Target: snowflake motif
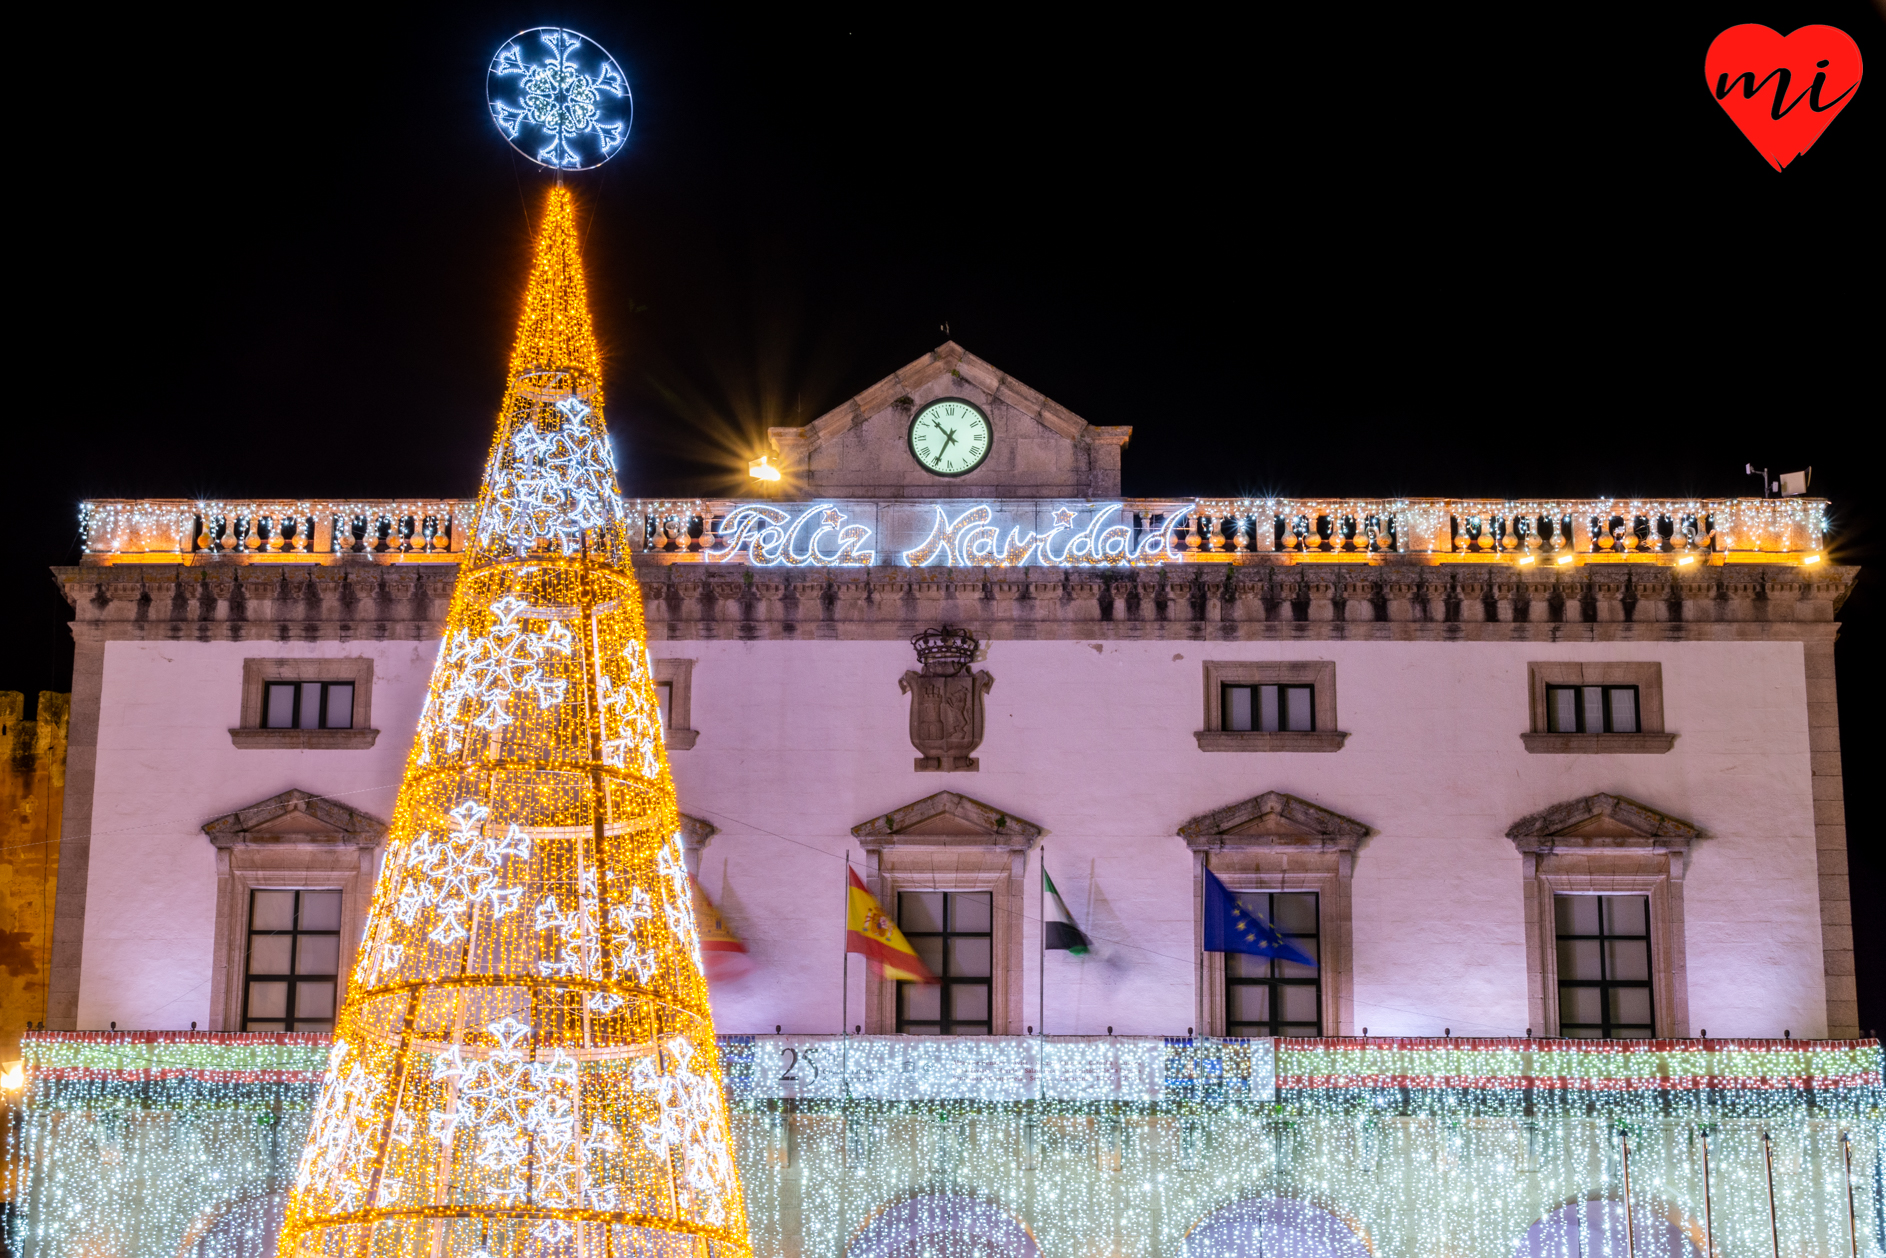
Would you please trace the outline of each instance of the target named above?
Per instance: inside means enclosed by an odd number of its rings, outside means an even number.
[[[581,169],[600,164],[620,148],[629,129],[630,96],[628,86],[613,58],[578,33],[558,28],[537,28],[508,41],[500,50],[488,71],[488,94],[494,122],[520,152],[553,169]],[[540,61],[526,61],[527,36],[534,34],[549,51]],[[584,73],[584,64],[595,64],[595,74]]]
[[[661,765],[657,749],[660,741],[659,712],[653,698],[654,690],[645,646],[638,643],[625,648],[621,656],[626,665],[627,678],[620,684],[612,683],[606,675],[599,680],[599,702],[603,731],[603,756],[605,763],[617,768],[630,768],[652,779],[660,774]]]
[[[722,1093],[710,1074],[695,1073],[690,1066],[694,1048],[685,1037],[673,1036],[662,1047],[672,1066],[663,1074],[655,1054],[636,1062],[631,1075],[638,1090],[654,1092],[660,1114],[656,1121],[641,1123],[642,1142],[650,1152],[665,1158],[678,1148],[681,1162],[679,1181],[681,1208],[715,1226],[726,1221],[726,1199],[735,1184],[735,1170],[729,1147]]]
[[[509,440],[509,459],[500,445],[486,476],[492,492],[479,522],[479,545],[488,545],[498,538],[522,554],[545,541],[566,552],[579,548],[581,535],[622,517],[613,458],[605,434],[585,422],[595,413],[587,404],[572,395],[554,404],[563,421],[555,431],[545,434],[532,422],[521,423]]]
[[[446,1110],[431,1117],[433,1138],[450,1141],[462,1125],[472,1131],[474,1163],[489,1174],[485,1190],[489,1196],[510,1207],[530,1196],[539,1205],[575,1206],[580,1196],[575,1181],[583,1159],[576,1119],[578,1064],[560,1047],[545,1061],[535,1061],[521,1044],[531,1027],[508,1015],[486,1028],[499,1043],[486,1057],[467,1061],[456,1044],[434,1062],[433,1077],[456,1083]]]
[[[531,853],[530,838],[514,823],[502,837],[487,833],[484,823],[490,810],[475,801],[465,801],[448,813],[456,828],[444,843],[434,841],[429,831],[422,833],[394,858],[399,864],[394,877],[403,876],[405,880],[393,902],[392,918],[409,927],[424,907],[434,910],[439,921],[427,938],[446,947],[469,937],[462,919],[473,904],[486,903],[494,920],[519,909],[523,889],[503,884],[499,878],[507,858],[528,859]],[[404,951],[370,934],[369,955],[376,958],[391,953],[394,966]],[[377,924],[383,938],[390,933],[390,923],[383,917]],[[375,974],[388,968],[383,960],[373,961]]]
[[[332,1193],[343,1212],[358,1208],[367,1191],[366,1183],[376,1150],[379,1122],[375,1104],[383,1087],[382,1081],[368,1074],[354,1054],[354,1046],[342,1040],[331,1048],[324,1084],[310,1127],[310,1136],[296,1173],[296,1192]]]
[[[529,633],[519,621],[529,604],[514,595],[507,595],[490,605],[499,620],[486,635],[476,638],[462,628],[447,642],[441,667],[419,726],[420,766],[432,763],[435,739],[443,738],[443,752],[453,755],[465,745],[471,727],[495,732],[513,723],[509,705],[513,695],[522,692],[534,694],[540,710],[548,710],[562,701],[569,682],[545,677],[542,664],[551,654],[571,655],[575,639],[559,620],[542,633]]]
[[[681,941],[688,955],[693,959],[697,973],[704,973],[699,933],[694,915],[691,882],[683,861],[680,835],[676,833],[659,849],[657,859],[658,872],[668,880],[668,894],[664,899],[664,908],[669,928]]]
[[[554,946],[561,959],[539,961],[541,973],[548,977],[598,978],[602,969],[599,908],[595,870],[586,870],[581,880],[576,905],[565,911],[553,895],[538,901],[534,921],[537,931],[555,931]],[[635,943],[636,923],[653,918],[652,902],[644,887],[632,887],[628,904],[616,904],[609,909],[609,924],[617,934],[614,977],[632,974],[644,985],[652,981],[656,966],[654,952]],[[590,995],[587,1006],[594,1011],[608,1013],[624,1003],[619,995],[601,991]]]

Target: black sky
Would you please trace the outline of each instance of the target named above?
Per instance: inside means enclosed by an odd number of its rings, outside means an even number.
[[[1864,86],[1814,149],[1781,174],[1766,165],[1704,89],[1702,55],[1716,32],[1737,22],[1840,25],[1886,74],[1886,21],[1864,0],[1516,11],[1314,6],[1305,12],[1081,9],[1035,20],[1007,10],[596,5],[321,6],[241,25],[204,25],[152,8],[67,45],[15,114],[15,318],[29,355],[17,368],[9,477],[21,499],[0,576],[7,609],[0,689],[68,688],[71,645],[46,566],[76,559],[76,502],[91,496],[470,495],[492,422],[544,175],[513,155],[484,115],[483,68],[506,35],[545,22],[581,28],[617,55],[636,93],[629,146],[601,172],[579,178],[595,312],[608,356],[609,416],[631,494],[732,490],[768,425],[811,419],[949,337],[1097,424],[1132,424],[1127,493],[1545,494],[1749,493],[1743,464],[1814,468],[1814,492],[1834,500],[1839,560],[1879,565],[1882,502],[1869,439],[1883,419],[1880,231],[1886,83]],[[1886,1024],[1886,927],[1875,922],[1885,864],[1865,787],[1876,751],[1885,596],[1871,573],[1846,608],[1839,663],[1865,1026]]]

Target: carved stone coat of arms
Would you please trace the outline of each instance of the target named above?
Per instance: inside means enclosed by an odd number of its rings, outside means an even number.
[[[984,698],[994,683],[988,671],[969,671],[979,644],[966,630],[947,628],[926,631],[912,640],[923,668],[905,672],[899,682],[900,691],[910,695],[910,737],[913,745],[922,755],[914,761],[916,772],[978,771],[979,763],[972,755],[984,737]]]

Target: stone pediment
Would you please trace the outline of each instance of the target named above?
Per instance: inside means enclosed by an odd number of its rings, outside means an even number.
[[[1130,435],[1130,427],[1098,427],[949,341],[803,427],[780,427],[767,430],[784,480],[780,492],[789,498],[1112,498],[1120,493],[1120,454]],[[953,477],[934,476],[915,463],[906,443],[915,409],[942,397],[959,397],[983,409],[989,420],[993,439],[986,460],[970,473]]]
[[[998,848],[1026,852],[1046,832],[1039,826],[959,793],[939,792],[853,827],[852,832],[867,850],[912,843],[933,846]]]
[[[1558,850],[1625,849],[1647,852],[1684,852],[1701,833],[1695,826],[1623,797],[1603,793],[1566,801],[1524,818],[1509,828],[1507,834],[1521,852],[1545,854]]]
[[[374,816],[298,789],[293,789],[206,823],[202,828],[214,846],[224,848],[247,845],[308,846],[368,848],[378,846],[385,838],[386,824]]]
[[[1366,825],[1293,796],[1271,791],[1193,818],[1176,831],[1193,850],[1222,850],[1228,848],[1287,848],[1311,851],[1353,851],[1370,832]]]

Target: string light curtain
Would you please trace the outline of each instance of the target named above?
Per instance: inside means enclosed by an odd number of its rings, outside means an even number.
[[[749,1246],[670,775],[665,759],[627,524],[603,423],[600,361],[589,313],[572,196],[560,186],[548,195],[505,397],[442,642],[398,800],[381,875],[292,1190],[278,1254],[283,1258],[527,1254],[548,1258],[748,1258]]]

